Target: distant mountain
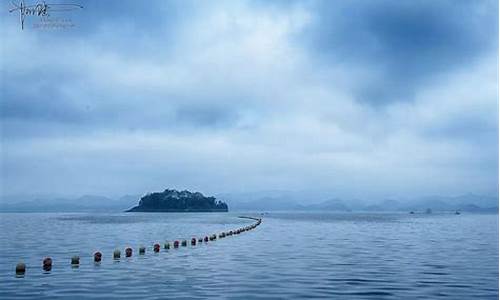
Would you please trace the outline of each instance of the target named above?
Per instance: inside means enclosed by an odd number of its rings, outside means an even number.
[[[388,199],[378,202],[371,202],[365,203],[359,200],[355,200],[347,201],[335,198],[324,201],[318,201],[317,196],[301,194],[301,198],[289,192],[281,194],[273,191],[272,196],[268,196],[264,193],[243,195],[235,195],[227,194],[223,196],[231,205],[233,209],[238,210],[284,211],[288,210],[321,211],[408,211],[425,212],[429,207],[433,212],[448,211],[487,212],[498,212],[498,198],[471,194],[467,194],[453,197],[433,196],[418,198],[410,200],[402,200]]]
[[[304,208],[292,200],[290,200],[285,197],[264,197],[262,198],[251,201],[241,201],[228,200],[228,202],[231,206],[232,209],[239,210],[275,210],[273,211],[280,210],[298,210]]]
[[[134,196],[130,195],[124,196],[118,199],[112,199],[104,196],[88,195],[77,197],[67,197],[67,198],[52,196],[43,196],[23,195],[15,196],[11,195],[2,198],[0,202],[0,212],[101,212],[122,211],[134,205],[139,200],[140,196]]]
[[[312,210],[331,211],[352,211],[352,209],[347,206],[342,200],[338,199],[332,199],[319,203],[320,204],[315,204],[304,206],[303,207],[304,210]]]
[[[450,197],[440,196],[431,196],[412,199],[388,199],[376,202],[375,201],[349,200],[334,198],[323,192],[299,192],[295,193],[287,191],[269,191],[267,192],[232,194],[220,194],[216,196],[230,205],[232,210],[277,211],[340,211],[344,212],[353,211],[408,211],[423,212],[428,208],[435,212],[443,211],[484,212],[498,212],[498,197],[494,197],[471,194]],[[94,195],[86,195],[78,197],[60,197],[52,195],[37,196],[23,195],[19,196],[3,196],[0,201],[0,212],[119,212],[129,209],[137,204],[141,197],[140,195],[126,195],[115,199],[107,197]]]
[[[127,212],[228,212],[228,207],[226,203],[220,201],[216,201],[216,197],[206,197],[200,192],[181,191],[166,189],[165,191],[152,193],[143,196],[139,202],[139,205],[127,210]]]

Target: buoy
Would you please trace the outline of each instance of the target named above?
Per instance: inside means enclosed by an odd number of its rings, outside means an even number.
[[[46,271],[50,271],[52,266],[52,259],[50,257],[46,257],[45,259],[44,257],[43,264],[43,269]]]
[[[209,242],[207,241],[209,240],[207,236],[205,236],[204,239],[205,242]]]
[[[198,240],[199,243],[202,243],[203,242],[203,238],[200,237]]]
[[[170,243],[168,242],[167,241],[164,245],[164,249],[170,249]]]
[[[102,258],[102,253],[100,252],[95,252],[94,255],[94,262],[101,262]]]
[[[26,267],[25,263],[21,262],[16,265],[16,275],[24,275],[26,271]]]
[[[196,245],[196,238],[192,238],[191,241],[191,245],[194,245],[192,246]]]
[[[71,259],[71,264],[74,265],[79,265],[80,259],[80,257],[78,256],[73,256]]]
[[[159,245],[158,243],[154,244],[154,248],[153,246],[154,252],[158,253],[160,250],[160,244]]]
[[[139,249],[139,253],[140,255],[144,255],[146,251],[146,248],[144,246],[140,246]]]
[[[129,247],[125,249],[125,253],[126,257],[131,257],[133,253],[133,249]]]
[[[187,241],[185,240],[183,240],[181,244],[184,248],[185,247],[187,246]]]
[[[179,241],[175,240],[177,241],[174,241],[174,248],[178,248],[179,246]]]
[[[120,250],[116,249],[117,250],[114,250],[113,254],[113,258],[115,259],[119,259],[121,255],[121,254]]]

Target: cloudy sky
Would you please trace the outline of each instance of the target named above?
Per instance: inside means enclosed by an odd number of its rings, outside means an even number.
[[[322,190],[344,198],[371,198],[472,193],[495,195],[498,191],[498,7],[497,1],[209,1],[55,1],[84,4],[83,10],[60,13],[52,12],[50,17],[70,19],[74,27],[45,29],[33,28],[40,18],[27,16],[24,30],[20,29],[19,12],[9,12],[11,1],[2,1],[0,24],[0,58],[1,176],[2,194],[98,194],[112,196],[175,188],[197,190],[207,193],[242,192],[269,190]]]

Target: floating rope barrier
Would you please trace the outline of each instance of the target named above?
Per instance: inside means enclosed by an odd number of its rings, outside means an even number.
[[[257,218],[245,216],[240,216],[237,218],[250,219],[256,221],[255,223],[238,229],[211,235],[197,238],[193,237],[191,240],[191,246],[196,246],[198,240],[198,244],[205,243],[230,236],[242,233],[254,229],[261,224],[262,220],[261,218]],[[20,277],[24,277],[26,270],[26,264],[23,262],[19,262],[15,267],[16,276]],[[51,271],[52,267],[52,258],[48,257],[45,257],[42,262],[43,270],[47,272]],[[173,248],[179,248],[179,244],[183,247],[187,247],[188,241],[184,239],[182,241],[176,240],[173,243]],[[71,267],[77,268],[80,263],[80,256],[73,256],[71,259]],[[99,264],[102,260],[102,253],[98,251],[93,254],[94,263]],[[119,260],[121,256],[121,252],[118,248],[113,251],[113,260]],[[130,246],[125,249],[125,257],[132,257],[133,250]],[[153,250],[155,253],[159,253],[161,247],[159,243],[155,243],[153,246]],[[146,251],[146,247],[140,245],[139,250],[139,255],[145,255]],[[164,244],[164,249],[171,249],[171,244],[167,240]]]

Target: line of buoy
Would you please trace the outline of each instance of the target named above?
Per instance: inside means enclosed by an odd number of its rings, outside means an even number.
[[[244,216],[240,216],[239,218],[251,219],[257,221],[256,223],[238,229],[211,235],[197,238],[193,237],[191,240],[191,245],[196,247],[197,241],[199,243],[211,241],[214,241],[218,238],[223,238],[254,229],[261,224],[262,219]],[[15,271],[17,276],[23,277],[26,272],[26,264],[23,262],[19,262],[16,266]],[[48,257],[45,257],[42,262],[43,270],[49,272],[52,268],[52,258]],[[96,251],[93,255],[93,259],[95,263],[100,263],[102,260],[102,252]],[[71,267],[78,267],[80,263],[80,257],[75,255],[76,256],[71,257]],[[174,248],[179,248],[179,245],[186,247],[188,242],[185,240],[180,241],[176,240],[172,243]],[[113,260],[119,260],[121,256],[121,252],[118,248],[113,251]],[[125,257],[132,257],[133,253],[133,249],[130,247],[125,248]],[[161,247],[159,243],[155,243],[152,250],[156,253],[160,252]],[[146,247],[140,245],[139,250],[139,255],[144,255],[146,251]],[[166,241],[164,244],[164,249],[170,249],[170,242]]]

